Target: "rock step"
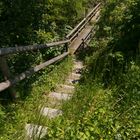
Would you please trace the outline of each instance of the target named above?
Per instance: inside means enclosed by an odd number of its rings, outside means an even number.
[[[59,100],[55,98],[49,97],[49,99],[46,104],[45,106],[52,108],[58,109],[62,106],[63,100]]]
[[[66,85],[59,85],[57,89],[57,91],[63,93],[68,93],[66,94],[70,93],[73,93],[74,91],[74,86]]]
[[[61,87],[66,89],[69,90],[74,90],[75,87],[74,86],[66,85],[61,85]]]
[[[49,95],[50,98],[54,98],[58,100],[65,100],[65,101],[70,99],[72,96],[72,94],[59,93],[55,92],[51,92]]]
[[[73,72],[69,77],[67,80],[67,84],[73,85],[74,84],[78,83],[80,79],[81,74],[78,74]]]
[[[83,62],[75,59],[74,62],[74,64],[78,64],[83,65]]]
[[[40,115],[46,116],[51,119],[56,117],[62,115],[62,111],[58,109],[54,109],[46,107],[45,107],[43,108],[42,108],[40,113],[42,114]]]
[[[71,85],[76,84],[79,82],[79,79],[71,79],[71,78],[67,80],[67,83]]]
[[[80,70],[84,68],[81,66],[76,65],[73,67],[73,71],[78,70]]]
[[[81,75],[82,74],[78,74],[73,72],[71,75],[71,78],[74,79],[80,79]]]
[[[74,62],[74,69],[82,69],[84,67],[82,63],[83,62]]]
[[[47,130],[48,128],[43,126],[32,124],[26,124],[26,126],[25,127],[27,140],[33,140],[37,139],[42,138],[46,135],[47,135]]]

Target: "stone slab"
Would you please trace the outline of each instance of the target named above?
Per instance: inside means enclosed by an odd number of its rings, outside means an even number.
[[[49,97],[54,98],[56,98],[58,100],[69,100],[70,99],[72,95],[71,94],[59,93],[55,92],[51,92],[49,95]]]
[[[85,66],[79,64],[75,64],[74,67],[74,69],[81,69]]]
[[[42,108],[40,113],[42,114],[40,115],[46,116],[51,119],[59,116],[62,115],[62,111],[58,109],[54,109],[46,107],[45,107],[43,108]]]
[[[59,85],[57,89],[57,92],[62,93],[69,94],[70,92],[70,94],[74,92],[75,87],[70,85]]]
[[[66,85],[61,85],[61,87],[66,89],[69,90],[74,90],[75,87],[74,86]]]
[[[71,76],[72,79],[80,79],[81,75],[82,74],[72,73]]]
[[[71,85],[79,83],[79,79],[69,79],[67,80],[68,84],[72,84]]]
[[[42,138],[47,134],[47,130],[48,128],[43,126],[32,124],[26,124],[25,128],[26,132],[27,139],[32,140]]]

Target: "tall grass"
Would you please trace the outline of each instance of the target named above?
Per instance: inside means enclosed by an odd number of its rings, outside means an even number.
[[[0,113],[0,140],[13,140],[17,139],[22,140],[26,137],[24,137],[25,131],[25,127],[26,123],[32,123],[46,125],[44,119],[39,115],[40,107],[46,104],[48,99],[47,96],[49,92],[55,89],[56,85],[64,82],[69,72],[70,73],[72,69],[73,62],[71,57],[69,57],[52,67],[52,65],[48,70],[48,68],[42,71],[41,71],[40,75],[38,72],[38,78],[37,80],[34,76],[34,79],[30,78],[26,84],[25,80],[21,85],[18,85],[19,89],[18,91],[20,95],[22,91],[22,100],[20,100],[15,103],[11,103],[7,105],[2,107],[3,110]],[[28,95],[24,96],[24,94],[25,93]],[[30,82],[30,80],[32,81],[34,80],[34,82]],[[30,85],[26,85],[28,83]]]
[[[81,82],[77,87],[76,91],[72,99],[64,104],[62,108],[64,113],[63,116],[58,118],[49,124],[50,129],[48,136],[46,136],[46,140],[51,139],[56,140],[60,139],[67,140],[98,140],[98,139],[102,140],[107,139],[111,140],[118,139],[116,140],[122,139],[126,140],[131,139],[139,139],[140,127],[140,120],[139,116],[140,112],[140,98],[139,93],[140,87],[140,79],[139,81],[140,72],[139,74],[140,67],[132,65],[129,71],[124,76],[124,82],[119,85],[115,85],[110,88],[104,88],[104,85],[95,80],[93,80],[92,76],[85,74],[85,77],[81,81]]]

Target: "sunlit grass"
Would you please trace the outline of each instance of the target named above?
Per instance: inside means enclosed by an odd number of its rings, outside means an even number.
[[[1,127],[3,131],[0,132],[0,139],[3,140],[8,140],[6,139],[13,140],[16,138],[16,139],[23,140],[25,137],[25,124],[28,123],[33,123],[41,125],[47,125],[47,119],[41,116],[40,115],[40,108],[46,104],[48,100],[47,96],[51,90],[53,90],[56,88],[57,84],[61,84],[64,83],[65,80],[69,73],[71,72],[73,63],[72,58],[68,57],[70,58],[67,58],[53,68],[51,72],[47,72],[49,71],[47,69],[42,71],[44,75],[40,75],[38,79],[40,80],[35,80],[27,91],[28,92],[29,91],[30,92],[29,94],[27,93],[26,98],[23,99],[25,100],[20,100],[15,103],[9,104],[9,105],[5,107],[4,111],[5,113],[3,116],[5,115],[4,120],[3,117],[0,121],[2,122],[0,127]],[[26,87],[24,90],[22,87],[20,88],[25,91],[22,93],[25,93],[26,91]]]

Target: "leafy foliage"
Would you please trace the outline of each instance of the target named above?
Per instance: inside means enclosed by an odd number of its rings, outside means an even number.
[[[48,121],[47,125],[49,129],[48,135],[44,139],[56,139],[77,140],[98,139],[102,140],[104,139],[108,140],[133,139],[139,139],[140,127],[140,117],[139,119],[140,109],[140,65],[139,56],[140,50],[139,42],[140,26],[139,22],[140,16],[140,0],[107,0],[103,3],[104,7],[101,12],[101,17],[99,23],[97,24],[98,28],[97,32],[90,47],[96,47],[97,51],[95,52],[90,52],[90,56],[86,59],[87,69],[84,71],[83,76],[78,86],[75,94],[71,100],[63,105],[63,110],[64,114],[52,121]],[[20,37],[16,36],[15,30],[12,35],[2,31],[1,34],[5,34],[6,40],[1,40],[1,44],[8,45],[35,43],[42,43],[59,39],[59,38],[64,36],[67,31],[78,21],[74,19],[78,17],[82,17],[80,13],[82,9],[82,2],[86,3],[88,1],[60,0],[57,1],[53,0],[43,1],[32,2],[32,6],[24,6],[28,3],[23,3],[15,0],[14,2],[9,2],[9,7],[13,6],[15,11],[16,9],[20,15],[24,11],[20,11],[19,5],[27,8],[33,14],[29,14],[28,20],[29,24],[24,24],[27,26],[22,30]],[[40,63],[40,61],[44,61],[44,58],[49,58],[60,53],[61,47],[60,50],[48,50],[44,53],[38,51],[36,56],[34,54],[25,54],[19,58],[16,56],[9,60],[9,65],[13,66],[16,68],[10,68],[14,73],[19,72],[34,64],[30,62]],[[37,74],[41,76],[35,81],[36,76],[33,77],[34,84],[29,84],[33,86],[33,87],[41,83],[44,85],[46,80],[48,84],[48,90],[53,90],[57,81],[61,80],[61,75],[58,79],[58,73],[54,73],[54,78],[47,78],[47,74],[51,68]],[[12,13],[12,7],[10,12],[5,12],[6,7],[7,5],[5,0],[0,3],[0,18],[4,18]],[[15,20],[11,23],[9,23],[10,20],[0,24],[4,26],[6,23],[10,24],[9,27],[21,27],[22,23],[17,20],[15,15]],[[23,57],[27,57],[25,62],[29,62],[26,67],[22,67],[17,70],[15,63],[18,64]],[[27,120],[31,122],[38,121],[32,115],[31,119],[27,118],[23,119],[24,115],[16,115],[12,115],[22,119],[26,122]],[[11,133],[16,131],[14,126],[9,123],[8,127],[4,130],[12,130]],[[27,104],[28,112],[33,112],[29,108],[33,108],[33,103],[31,100],[31,104]],[[4,111],[1,109],[0,114],[0,118],[5,119]],[[27,88],[26,86],[29,81],[27,83],[23,83],[23,88]],[[38,87],[39,92],[45,89]],[[10,137],[6,133],[4,138]],[[38,99],[38,95],[36,97],[32,99]],[[26,18],[22,21],[26,22]],[[42,76],[42,72],[46,77]],[[24,125],[22,121],[20,125]],[[29,34],[30,31],[30,38],[28,38]],[[62,29],[65,29],[63,33]],[[17,126],[21,128],[23,126]],[[47,124],[42,122],[40,123]],[[13,117],[15,121],[15,117]]]
[[[140,2],[136,0],[125,0],[121,2],[119,1],[106,1],[105,6],[102,11],[102,15],[98,25],[99,27],[94,40],[95,43],[94,43],[97,48],[102,48],[98,51],[96,55],[94,54],[92,58],[90,59],[91,65],[91,73],[94,68],[94,75],[98,75],[95,77],[102,77],[102,79],[106,86],[113,82],[119,83],[121,79],[118,78],[121,77],[122,73],[126,73],[129,68],[131,61],[137,61],[139,58],[139,36],[140,30],[139,23],[138,19],[140,18],[139,12],[139,8]]]
[[[62,40],[65,36],[76,23],[81,19],[84,14],[84,9],[83,0],[76,0],[78,1],[71,0],[50,0],[36,1],[28,0],[30,1],[16,0],[10,1],[0,0],[0,31],[1,29],[0,36],[0,47],[14,47],[35,44],[43,44],[55,41]],[[7,57],[8,64],[12,75],[16,75],[26,70],[31,67],[46,61],[64,52],[65,50],[63,46],[58,47],[29,52],[21,54],[17,54]],[[0,81],[4,81],[3,80],[2,74],[0,70]]]
[[[56,120],[51,124],[51,129],[46,139],[66,139],[85,140],[89,139],[94,140],[94,139],[107,140],[114,140],[139,139],[140,127],[140,120],[139,116],[140,112],[140,82],[139,39],[140,30],[139,21],[140,16],[139,12],[140,2],[139,0],[108,0],[104,2],[104,6],[101,13],[101,17],[99,22],[97,25],[97,32],[91,44],[91,47],[96,47],[96,51],[90,52],[90,56],[87,56],[85,63],[87,64],[87,68],[85,71],[80,83],[77,87],[77,90],[73,98],[68,103],[64,104],[63,108],[65,113],[63,117]]]
[[[67,33],[75,26],[84,15],[84,5],[82,4],[84,0],[76,0],[78,1],[70,0],[45,0],[41,1],[25,0],[11,0],[13,1],[5,0],[1,0],[0,3],[0,48],[7,47],[14,47],[35,44],[44,44],[50,42],[56,41],[64,38]],[[49,91],[54,89],[57,82],[63,81],[69,70],[72,65],[69,59],[65,65],[61,64],[60,69],[58,65],[51,66],[48,68],[39,72],[31,77],[21,82],[15,87],[17,94],[21,97],[21,101],[16,104],[12,104],[7,101],[7,95],[9,95],[9,91],[7,90],[1,93],[0,98],[2,96],[6,96],[6,100],[2,97],[3,102],[5,106],[3,107],[0,106],[0,139],[4,140],[11,139],[15,139],[14,134],[16,135],[16,130],[23,128],[25,124],[28,120],[30,115],[34,112],[30,109],[33,108],[35,103],[38,107],[40,98],[43,95],[39,92]],[[8,65],[9,65],[12,77],[19,74],[23,72],[29,68],[48,60],[64,52],[64,46],[54,48],[46,49],[19,54],[12,55],[7,57]],[[0,81],[4,81],[1,71],[0,72]],[[32,114],[31,122],[34,118]],[[32,100],[38,101],[36,103]],[[20,102],[25,102],[25,104],[21,103]],[[24,112],[26,109],[26,113]],[[22,129],[19,133],[21,133]]]
[[[58,83],[63,84],[67,76],[71,71],[73,64],[73,60],[69,57],[65,59],[60,63],[55,64],[55,66],[52,66],[43,70],[29,80],[25,82],[25,81],[20,83],[20,84],[17,88],[17,93],[21,94],[22,100],[21,99],[16,102],[5,105],[7,106],[0,107],[0,133],[0,140],[7,140],[7,139],[11,140],[15,139],[15,137],[20,140],[26,139],[25,138],[25,124],[28,123],[33,123],[37,124],[41,123],[40,120],[40,112],[39,107],[45,106],[47,104],[48,98],[47,94],[55,89]],[[42,123],[44,123],[44,126],[47,121],[42,118]]]

